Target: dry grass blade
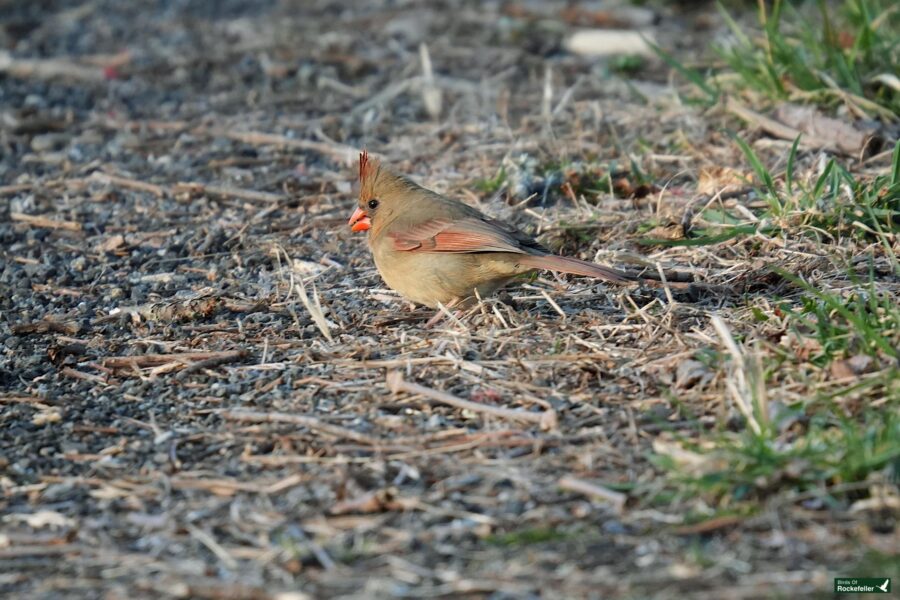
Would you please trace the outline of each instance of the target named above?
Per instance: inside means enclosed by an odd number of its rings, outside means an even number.
[[[377,446],[383,444],[380,440],[352,430],[323,422],[317,418],[305,415],[296,415],[280,413],[267,413],[255,411],[239,410],[225,410],[217,412],[225,420],[241,422],[266,423],[284,423],[308,428],[332,435],[340,439],[345,439],[372,446]]]
[[[438,302],[438,311],[435,316],[426,323],[426,328],[432,327],[438,323],[444,318],[451,322],[459,328],[465,330],[469,329],[468,328],[465,323],[449,310],[452,306],[448,307]]]
[[[440,391],[417,384],[405,381],[401,373],[397,371],[388,372],[386,379],[389,389],[395,393],[403,391],[424,396],[429,399],[461,409],[490,415],[500,418],[536,423],[544,430],[558,429],[558,418],[555,411],[551,409],[540,412],[531,412],[504,408],[468,401]]]
[[[626,495],[597,484],[580,479],[570,475],[566,475],[559,480],[558,487],[564,490],[578,493],[600,499],[611,504],[616,513],[621,513],[627,501]]]
[[[546,300],[551,306],[560,316],[564,322],[566,319],[566,314],[562,309],[552,298],[545,289],[540,289],[541,293]]]
[[[331,335],[329,323],[324,314],[318,293],[313,284],[312,291],[312,300],[307,292],[302,276],[295,278],[294,274],[295,270],[294,264],[284,248],[275,245],[273,252],[280,271],[283,270],[281,259],[282,254],[290,266],[288,270],[289,282],[288,300],[293,297],[295,290],[302,304],[310,316],[320,333],[330,342],[334,341]]]
[[[765,391],[757,375],[751,374],[743,354],[737,345],[727,325],[718,315],[713,315],[711,319],[713,325],[733,361],[726,384],[732,399],[756,435],[762,434],[763,428],[760,422],[767,414],[767,404]]]
[[[334,341],[329,329],[329,325],[327,320],[324,315],[319,296],[314,284],[312,287],[312,300],[309,296],[303,283],[302,278],[298,278],[296,287],[293,286],[294,280],[291,274],[292,286],[296,290],[301,302],[308,312],[319,330],[326,339],[330,342]]]
[[[233,571],[238,568],[238,564],[234,559],[215,539],[212,535],[190,523],[186,523],[185,525],[190,534],[214,554],[222,563],[227,568]]]
[[[436,119],[440,116],[442,105],[442,97],[441,90],[436,86],[429,50],[427,44],[422,43],[419,48],[423,74],[422,85],[422,99],[427,112],[431,118]]]

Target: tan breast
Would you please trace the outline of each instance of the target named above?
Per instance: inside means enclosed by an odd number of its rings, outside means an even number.
[[[511,277],[530,270],[517,264],[517,255],[504,253],[428,253],[397,251],[392,248],[388,239],[385,243],[370,244],[376,267],[387,285],[411,301],[431,307],[437,307],[438,303],[448,306],[458,300],[474,296],[476,288],[481,297],[486,297],[504,285]]]

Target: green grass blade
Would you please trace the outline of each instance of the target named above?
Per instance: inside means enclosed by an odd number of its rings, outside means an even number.
[[[834,159],[830,159],[822,173],[821,173],[814,186],[813,191],[813,196],[815,200],[821,197],[825,185],[831,175],[832,171],[834,171],[836,166]]]
[[[757,155],[749,145],[745,141],[735,134],[730,134],[742,151],[768,194],[768,200],[773,211],[779,214],[783,211],[783,207],[780,202],[778,191],[775,185],[774,179],[769,171],[762,163]]]
[[[872,342],[888,355],[896,359],[900,359],[900,351],[887,339],[879,332],[873,329],[858,313],[859,309],[858,304],[856,311],[852,311],[838,298],[833,295],[820,291],[800,278],[776,267],[774,271],[782,277],[804,289],[808,293],[816,297],[832,310],[840,314],[845,320],[856,328],[856,333],[860,334],[868,341]]]
[[[794,141],[788,156],[786,168],[785,181],[787,194],[792,197],[793,194],[793,187],[795,162],[799,144],[802,134],[800,134]]]
[[[717,9],[728,27],[739,43],[747,49],[753,49],[753,44],[744,32],[742,27],[736,22],[722,4],[720,0],[717,3]]]
[[[696,71],[685,66],[673,56],[651,41],[645,39],[645,43],[667,64],[673,68],[705,94],[708,105],[715,104],[719,98],[719,92],[711,87],[707,82],[703,75]]]

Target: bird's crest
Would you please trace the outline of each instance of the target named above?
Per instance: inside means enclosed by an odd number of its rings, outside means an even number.
[[[374,159],[370,159],[367,151],[365,150],[359,154],[359,180],[360,184],[364,185],[371,182],[377,172],[380,163]]]
[[[380,164],[378,160],[370,158],[367,151],[363,150],[359,156],[359,193],[361,202],[365,202],[372,198],[374,194],[375,181],[378,177],[378,173],[380,168]]]
[[[420,189],[415,183],[405,177],[398,175],[387,168],[383,168],[379,160],[369,157],[367,151],[362,151],[359,156],[359,198],[361,205],[377,195],[382,202],[388,197],[394,197],[398,194],[404,195],[413,190]]]

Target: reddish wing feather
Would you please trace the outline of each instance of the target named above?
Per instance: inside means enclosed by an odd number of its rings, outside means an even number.
[[[394,249],[404,251],[464,253],[468,252],[504,252],[525,253],[519,243],[507,233],[495,226],[485,221],[473,219],[463,219],[450,222],[438,219],[421,224],[403,232],[396,232],[388,234],[394,239]]]
[[[438,234],[433,238],[434,246],[430,251],[439,252],[477,252],[504,251],[519,252],[519,249],[510,246],[495,237],[477,232],[449,231]]]

